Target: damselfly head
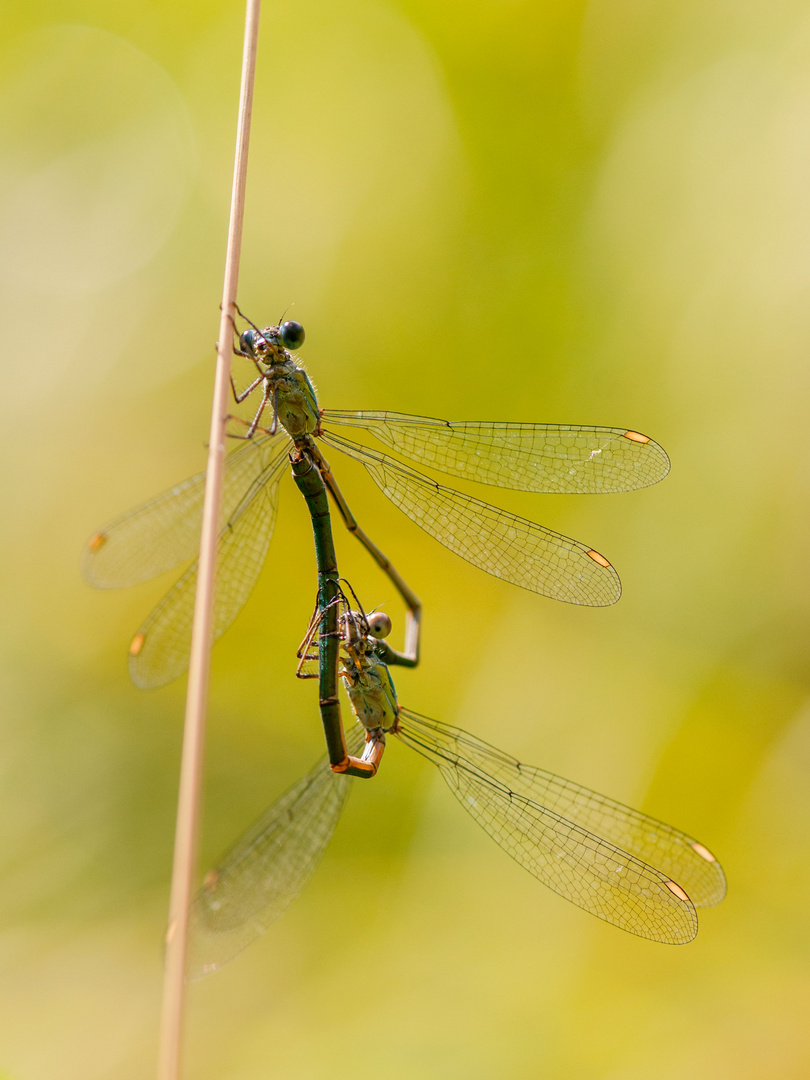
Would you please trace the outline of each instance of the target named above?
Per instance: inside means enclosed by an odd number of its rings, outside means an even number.
[[[266,361],[267,354],[278,342],[278,335],[275,328],[271,328],[261,331],[253,328],[249,328],[241,333],[239,339],[240,350],[249,356]]]
[[[367,620],[369,633],[374,637],[382,640],[390,634],[392,627],[392,623],[390,617],[383,612],[374,612],[369,615]]]
[[[279,325],[265,328],[261,331],[254,327],[247,329],[240,334],[239,341],[240,351],[267,364],[284,360],[284,355],[278,356],[278,350],[294,350],[300,348],[305,338],[304,328],[300,323],[288,320]]]
[[[340,616],[341,636],[346,643],[351,646],[356,647],[366,638],[368,632],[366,620],[360,612],[347,610]]]

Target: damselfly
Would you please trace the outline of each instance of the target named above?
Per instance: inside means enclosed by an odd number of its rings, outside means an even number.
[[[325,447],[340,451],[362,464],[378,486],[406,515],[451,550],[492,575],[522,587],[565,602],[593,606],[611,605],[620,597],[620,579],[607,559],[593,548],[437,482],[394,457],[351,440],[346,433],[359,429],[410,461],[470,481],[521,491],[560,493],[612,493],[642,488],[663,479],[669,468],[668,456],[658,444],[636,431],[620,427],[449,421],[389,412],[320,410],[312,383],[291,351],[304,342],[302,325],[289,321],[262,329],[252,325],[240,335],[237,352],[255,365],[257,377],[241,394],[233,391],[238,402],[260,389],[260,404],[242,437],[245,444],[227,457],[218,561],[214,632],[217,637],[231,624],[248,597],[262,567],[273,530],[280,479],[291,451],[306,451],[318,467],[344,521],[389,576],[412,612],[406,635],[406,652],[412,653],[419,603],[385,556],[358,525],[323,455]],[[199,543],[204,472],[173,487],[112,522],[89,541],[84,559],[84,572],[91,584],[108,589],[142,582],[194,557]],[[130,646],[130,673],[136,685],[159,686],[180,674],[188,664],[197,564],[193,563],[142,624]],[[269,428],[259,426],[267,409],[273,410]]]
[[[335,603],[339,608],[340,672],[355,720],[345,736],[350,752],[378,764],[387,736],[405,744],[434,764],[460,803],[505,852],[553,891],[606,922],[644,938],[668,944],[688,943],[698,931],[696,908],[712,906],[723,900],[726,885],[722,867],[708,848],[689,835],[627,806],[538,768],[527,766],[467,732],[399,706],[387,663],[396,661],[383,639],[390,629],[390,619],[379,613],[368,615],[340,589]],[[243,949],[286,909],[313,873],[330,840],[350,790],[351,779],[332,771],[324,758],[307,775],[273,804],[206,877],[192,910],[191,978],[217,969]],[[322,614],[317,609],[302,649],[298,673],[308,676],[307,665],[317,658],[315,632]]]

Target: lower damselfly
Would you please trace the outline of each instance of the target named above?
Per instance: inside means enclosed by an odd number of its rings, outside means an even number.
[[[698,931],[696,908],[713,906],[723,899],[726,887],[723,870],[712,852],[695,838],[667,824],[545,770],[525,764],[467,732],[400,706],[388,666],[399,657],[385,642],[391,621],[380,612],[367,615],[349,589],[339,582],[336,596],[339,679],[344,684],[354,722],[346,730],[347,751],[358,760],[373,761],[376,772],[386,743],[402,743],[435,765],[461,806],[509,856],[556,893],[604,921],[643,938],[667,944],[687,944]],[[199,977],[221,967],[263,932],[294,900],[316,868],[332,836],[353,782],[345,772],[335,772],[323,758],[310,772],[276,801],[208,874],[192,906],[190,977]],[[323,612],[317,608],[299,655],[299,675],[311,676],[310,666],[323,660],[316,628],[323,626]]]

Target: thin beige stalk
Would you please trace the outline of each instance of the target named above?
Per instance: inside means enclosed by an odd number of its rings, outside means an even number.
[[[244,46],[233,183],[220,320],[196,594],[185,717],[166,950],[158,1066],[158,1080],[180,1080],[188,917],[196,869],[198,821],[203,767],[217,545],[220,518],[230,386],[232,323],[238,280],[260,5],[260,0],[247,0]]]

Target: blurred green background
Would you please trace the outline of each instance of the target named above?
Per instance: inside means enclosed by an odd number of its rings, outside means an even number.
[[[471,2],[281,0],[263,11],[239,303],[256,321],[272,322],[286,309],[307,328],[304,358],[327,408],[383,408],[448,417],[625,425],[654,435],[672,455],[672,474],[659,488],[610,498],[560,498],[494,493],[497,502],[595,546],[618,567],[626,593],[614,609],[584,610],[553,603],[487,577],[442,549],[399,514],[351,461],[335,463],[352,507],[426,601],[423,667],[397,676],[404,703],[692,832],[720,855],[730,880],[727,902],[702,916],[699,938],[683,949],[650,944],[606,926],[553,895],[504,856],[464,814],[431,766],[392,743],[378,782],[358,787],[319,872],[287,915],[222,973],[190,988],[187,1039],[188,1078],[548,1080],[798,1080],[810,1072],[807,894],[810,887],[810,768],[807,401],[810,376],[810,17],[799,0],[475,0]],[[241,58],[242,4],[4,0],[0,74],[0,215],[4,477],[0,793],[0,1073],[12,1080],[135,1080],[154,1070],[184,685],[142,695],[127,682],[129,636],[172,578],[122,593],[94,593],[78,577],[84,539],[111,517],[204,465]],[[214,652],[202,859],[205,866],[323,751],[313,685],[293,679],[294,654],[313,605],[314,563],[303,502],[286,479],[272,552],[252,601]],[[385,602],[401,633],[401,612],[387,580],[339,533],[341,566],[369,606]]]

